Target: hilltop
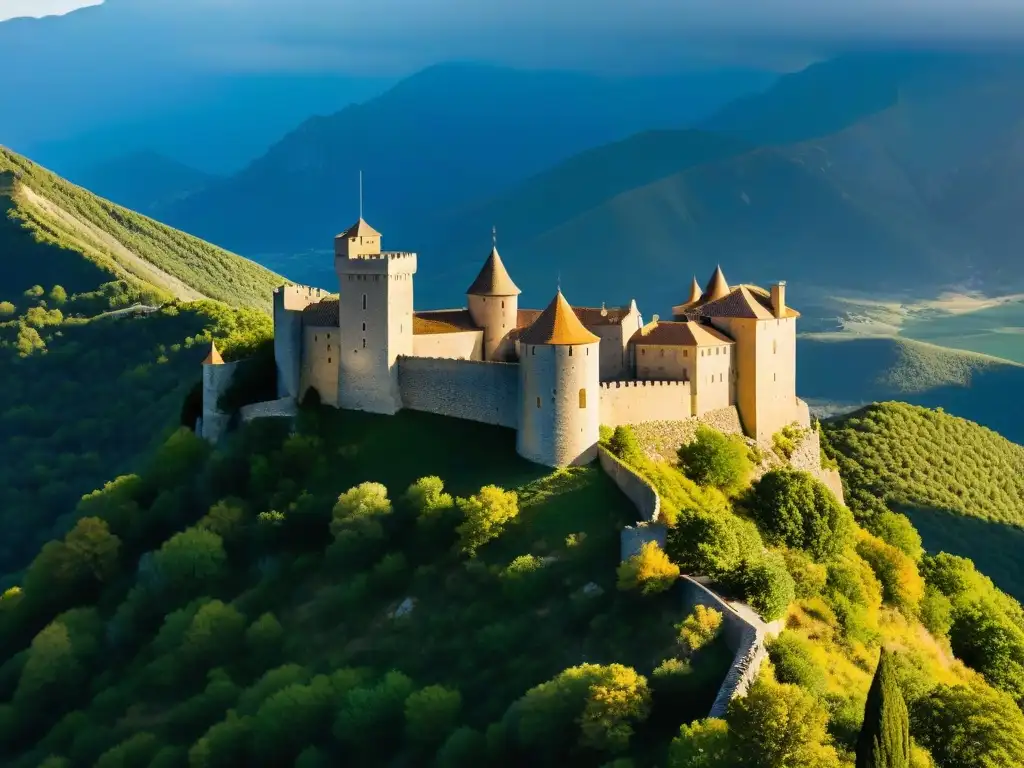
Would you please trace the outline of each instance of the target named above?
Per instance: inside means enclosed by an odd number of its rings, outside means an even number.
[[[942,408],[962,417],[982,424],[1017,442],[1024,442],[1024,415],[1017,406],[1016,395],[1024,384],[1024,366],[1004,359],[940,346],[895,336],[880,337],[809,334],[798,338],[797,371],[801,394],[824,411],[839,410],[878,401],[898,400],[932,408]]]
[[[387,417],[306,405],[294,426],[276,419],[246,424],[215,449],[184,429],[170,438],[138,473],[116,479],[80,503],[76,528],[43,549],[0,605],[0,752],[11,766],[225,765],[471,765],[688,766],[686,755],[713,749],[719,766],[744,764],[754,755],[769,768],[791,765],[793,755],[814,755],[823,768],[849,767],[880,643],[898,647],[899,679],[911,711],[917,765],[1017,768],[1024,748],[1024,717],[1014,701],[1020,676],[977,654],[987,636],[973,618],[982,599],[1007,632],[1024,613],[963,561],[922,557],[903,527],[870,536],[808,475],[779,471],[721,489],[708,479],[696,483],[697,464],[656,463],[640,455],[628,428],[605,434],[605,446],[635,471],[651,478],[671,513],[664,559],[618,568],[620,526],[635,521],[636,511],[598,465],[552,472],[517,458],[511,430],[410,412]],[[723,719],[705,717],[731,658],[714,612],[685,613],[671,584],[678,569],[710,575],[716,587],[744,596],[769,618],[784,617],[782,634],[768,645],[770,660],[746,697],[732,701]],[[804,525],[780,525],[769,511],[808,484],[814,501]],[[746,447],[718,466],[719,471],[744,473]],[[802,724],[782,746],[770,738],[789,718]],[[714,432],[696,438],[706,446],[737,445]],[[959,728],[952,735],[943,723],[952,709]]]
[[[0,149],[0,332],[0,521],[5,533],[0,548],[0,575],[18,570],[31,558],[31,551],[73,522],[74,505],[113,474],[136,465],[183,418],[182,404],[200,377],[200,364],[215,337],[228,356],[249,354],[272,334],[268,310],[272,288],[286,281],[262,267],[90,194],[7,150]]]
[[[101,282],[121,279],[136,289],[158,292],[160,298],[191,300],[205,298],[269,311],[271,289],[287,281],[259,265],[96,196],[68,182],[10,150],[0,147],[0,203],[3,207],[2,235],[5,251],[16,258],[6,258],[0,272],[0,298],[10,300],[36,282],[49,285],[67,280],[65,288],[73,292],[95,289]],[[34,272],[31,278],[24,277],[19,270]]]

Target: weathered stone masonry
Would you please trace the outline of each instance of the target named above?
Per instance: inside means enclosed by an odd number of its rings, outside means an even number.
[[[519,400],[519,368],[514,364],[465,360],[401,357],[398,361],[398,376],[403,408],[513,428],[517,428],[517,408]]]

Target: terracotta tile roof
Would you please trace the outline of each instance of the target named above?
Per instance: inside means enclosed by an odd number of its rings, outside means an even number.
[[[652,323],[637,331],[630,339],[630,344],[669,346],[715,346],[723,344],[734,344],[733,340],[716,329],[693,321],[681,322],[665,322]]]
[[[358,237],[381,237],[381,233],[371,227],[361,216],[357,222],[342,233],[339,237],[347,238]]]
[[[496,247],[494,247],[480,272],[466,293],[470,295],[485,296],[515,296],[521,293],[520,289],[514,284],[501,259]]]
[[[450,309],[448,310],[439,310],[415,312],[413,318],[413,335],[421,335],[475,331],[481,330],[473,321],[468,309]]]
[[[573,311],[582,323],[587,327],[607,325],[620,325],[630,313],[632,306],[608,308],[604,307],[573,307]]]
[[[534,323],[541,314],[542,314],[543,310],[528,309],[519,309],[517,313],[517,329],[524,330]]]
[[[303,326],[328,327],[339,327],[339,298],[331,297],[309,305],[302,310],[301,322]]]
[[[703,293],[702,301],[709,302],[723,298],[729,294],[730,290],[720,266],[717,266]]]
[[[754,299],[774,315],[770,292],[758,286],[750,284],[745,284],[739,287],[744,287],[748,289]],[[800,317],[799,311],[787,306],[784,316],[788,318],[796,318]]]
[[[690,307],[682,307],[680,314],[689,319],[695,319],[699,317],[718,317],[760,319],[773,319],[774,315],[771,304],[770,294],[762,289],[755,286],[743,284],[734,289],[724,298]],[[787,306],[784,316],[788,318],[800,317],[799,312]]]
[[[210,350],[203,362],[204,365],[223,365],[224,361],[220,353],[217,349],[215,343],[211,340]]]
[[[595,343],[601,339],[585,328],[559,289],[549,305],[532,324],[519,335],[521,343],[535,345],[571,345]]]

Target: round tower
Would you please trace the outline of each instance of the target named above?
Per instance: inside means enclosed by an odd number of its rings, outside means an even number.
[[[518,298],[520,291],[507,272],[495,245],[477,277],[467,290],[468,308],[473,322],[483,330],[483,357],[484,361],[504,360],[508,351],[507,335],[517,326]]]
[[[517,452],[528,459],[552,467],[586,464],[596,457],[600,423],[599,402],[599,338],[584,327],[560,291],[546,309],[520,337],[520,404],[517,443]]]
[[[202,364],[203,371],[202,394],[202,413],[200,429],[200,436],[215,444],[227,430],[230,420],[230,415],[222,411],[219,406],[219,398],[229,387],[234,373],[235,365],[225,363],[215,343],[211,341],[210,351]]]

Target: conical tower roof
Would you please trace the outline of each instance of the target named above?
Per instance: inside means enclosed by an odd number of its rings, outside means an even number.
[[[687,301],[688,304],[693,304],[701,300],[703,294],[695,276],[694,275],[692,283],[689,297]]]
[[[703,301],[708,302],[714,301],[723,298],[729,294],[730,290],[720,266],[718,266],[708,283],[704,291],[703,297]]]
[[[380,237],[381,233],[376,230],[371,226],[360,216],[357,222],[347,229],[341,236],[346,238],[361,237]]]
[[[531,345],[574,345],[596,343],[600,338],[587,330],[559,289],[549,305],[527,329],[520,335],[520,342]]]
[[[223,365],[224,361],[214,342],[212,340],[211,342],[210,350],[202,365]]]
[[[503,263],[496,247],[493,247],[482,269],[470,287],[466,291],[467,295],[486,296],[515,296],[521,293],[520,289],[514,284]]]

